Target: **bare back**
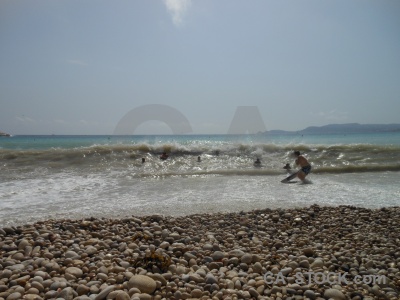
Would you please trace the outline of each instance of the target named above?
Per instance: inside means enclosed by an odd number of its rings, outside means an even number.
[[[306,158],[301,155],[300,156],[299,155],[295,161],[296,165],[298,165],[302,167],[305,167],[310,165]]]

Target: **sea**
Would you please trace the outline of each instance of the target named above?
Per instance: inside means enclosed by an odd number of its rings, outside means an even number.
[[[238,212],[269,208],[295,208],[313,205],[328,206],[347,205],[370,208],[400,206],[400,132],[383,133],[304,135],[295,134],[275,135],[266,134],[230,135],[146,135],[118,136],[114,135],[94,136],[16,136],[0,138],[0,227],[21,225],[51,219],[118,218],[158,214],[174,216],[220,212]],[[289,173],[282,167],[289,162],[293,173],[297,168],[294,163],[293,150],[299,150],[313,166],[307,184],[295,179],[289,184],[280,183]],[[159,158],[164,151],[170,156],[164,161]],[[259,167],[253,164],[258,157],[262,163]]]

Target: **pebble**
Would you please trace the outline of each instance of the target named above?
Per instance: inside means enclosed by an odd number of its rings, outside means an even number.
[[[340,291],[336,289],[327,289],[324,293],[324,297],[325,299],[342,300],[346,300],[346,296]]]
[[[108,286],[103,289],[95,298],[95,300],[101,300],[106,299],[109,294],[115,289],[115,286],[113,285],[109,286]]]
[[[61,298],[67,300],[72,300],[77,296],[78,296],[76,292],[70,287],[66,287],[62,291],[61,290],[57,296],[59,298]]]
[[[310,290],[306,290],[303,295],[305,296],[303,297],[306,297],[312,300],[316,299],[316,295],[314,291]]]
[[[400,229],[400,207],[395,207],[376,210],[346,206],[326,207],[313,206],[306,208],[273,210],[269,209],[227,214],[222,213],[174,217],[157,215],[141,217],[129,217],[122,219],[47,220],[33,224],[0,228],[0,300],[15,299],[72,299],[76,300],[113,299],[119,300],[138,299],[261,299],[290,299],[294,300],[306,298],[313,300],[332,299],[372,299],[376,298],[399,299],[400,267],[400,253],[398,249],[398,233]],[[296,283],[295,273],[308,271],[329,272],[347,272],[353,275],[383,275],[387,277],[387,283],[369,284],[334,284]],[[272,279],[281,274],[286,283],[270,284],[263,279],[267,271]]]
[[[139,289],[142,293],[151,294],[155,291],[157,285],[156,283],[151,277],[143,275],[135,275],[130,278],[128,285],[129,289],[134,288],[135,288]]]
[[[294,270],[290,267],[286,268],[284,268],[280,270],[281,274],[284,276],[286,276],[292,272]]]
[[[263,273],[263,269],[261,263],[259,262],[255,262],[257,263],[254,263],[253,267],[252,265],[253,272],[257,273],[261,275]]]
[[[315,259],[313,263],[312,263],[310,267],[312,268],[310,269],[316,270],[314,269],[319,269],[323,268],[324,264],[323,260],[321,259]]]
[[[225,256],[225,254],[223,252],[219,251],[215,251],[211,256],[214,261],[218,261],[222,260]]]
[[[253,258],[254,257],[250,254],[247,253],[245,254],[242,256],[241,255],[240,261],[245,264],[250,264],[252,262]]]
[[[308,247],[306,248],[305,248],[302,250],[305,256],[310,257],[314,256],[314,250],[312,248]]]
[[[15,292],[13,293],[8,296],[7,296],[6,300],[17,300],[22,298],[22,294],[18,292]]]
[[[308,260],[303,260],[299,262],[299,267],[302,268],[307,269],[307,271],[310,267],[310,264]]]
[[[80,268],[74,267],[70,267],[65,270],[65,274],[69,274],[74,276],[74,277],[78,278],[82,277],[83,273],[83,272]]]
[[[207,284],[211,284],[218,283],[218,281],[214,276],[213,274],[209,273],[208,273],[205,278],[205,283]]]
[[[115,300],[130,300],[131,298],[127,292],[123,291],[119,291],[116,296]]]

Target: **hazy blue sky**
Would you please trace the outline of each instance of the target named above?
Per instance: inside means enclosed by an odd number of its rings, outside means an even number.
[[[149,104],[162,104],[178,110],[189,121],[194,133],[227,133],[238,106],[255,106],[259,111],[267,129],[295,130],[332,123],[400,123],[400,1],[309,0],[305,1],[172,0],[92,1],[50,1],[1,0],[0,5],[0,130],[15,134],[112,134],[121,119],[131,110]],[[146,121],[136,128],[135,133],[171,133],[170,128],[160,121]]]

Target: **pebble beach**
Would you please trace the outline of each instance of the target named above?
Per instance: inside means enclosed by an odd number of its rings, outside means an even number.
[[[48,220],[26,225],[0,228],[0,300],[29,299],[118,299],[312,299],[400,299],[400,207],[369,209],[349,206],[327,207],[313,205],[305,208],[289,209],[266,209],[233,213],[198,214],[179,217],[156,215],[141,217],[135,216],[118,219],[99,218]]]

